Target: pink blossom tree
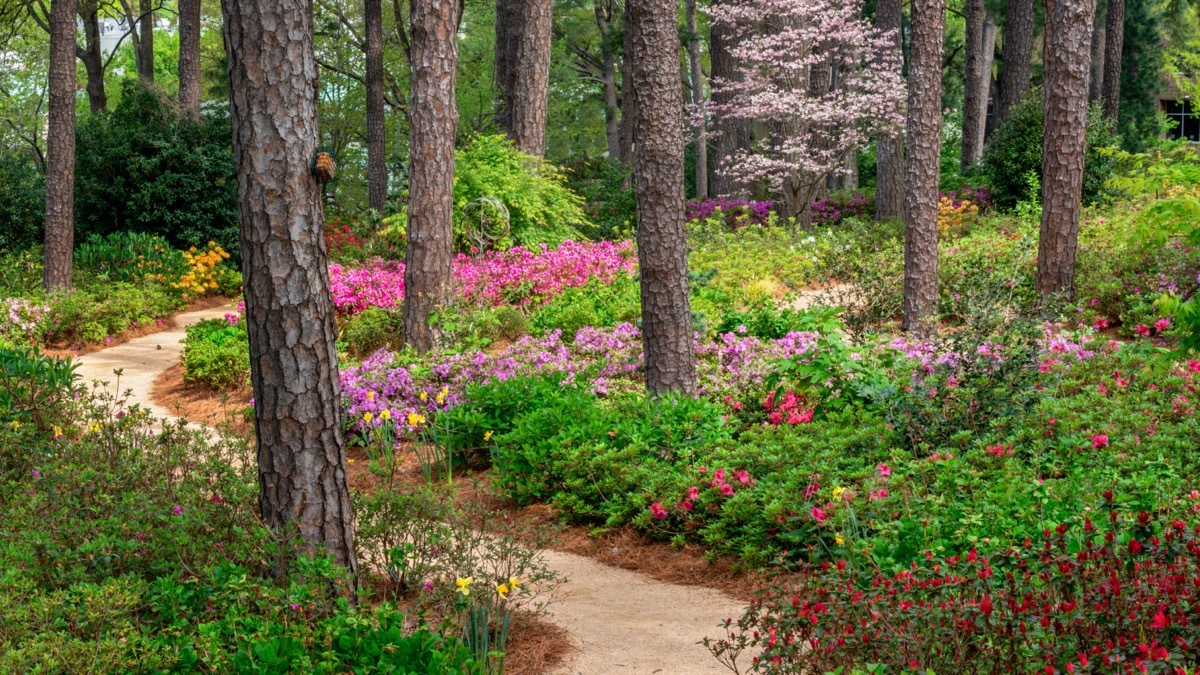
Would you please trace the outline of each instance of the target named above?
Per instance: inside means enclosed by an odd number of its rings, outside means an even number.
[[[883,132],[903,132],[906,88],[900,73],[896,35],[891,31],[880,31],[862,16],[863,0],[742,0],[712,5],[712,20],[735,35],[733,55],[740,67],[740,79],[712,81],[715,102],[710,109],[718,120],[748,123],[767,130],[749,149],[720,159],[721,169],[736,183],[749,186],[765,184],[779,194],[784,215],[809,222],[809,204],[828,175],[844,172],[844,156],[865,146],[874,135]]]

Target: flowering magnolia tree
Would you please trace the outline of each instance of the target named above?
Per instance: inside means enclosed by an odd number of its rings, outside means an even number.
[[[827,174],[844,172],[843,157],[865,145],[874,134],[902,130],[906,90],[901,75],[894,33],[877,30],[862,16],[863,0],[742,0],[714,5],[710,10],[713,20],[736,35],[733,54],[742,68],[738,81],[713,80],[714,99],[724,102],[710,106],[714,116],[729,122],[752,123],[769,131],[748,149],[721,159],[721,167],[734,181],[748,185],[765,183],[781,195],[782,214],[807,220],[811,201]]]

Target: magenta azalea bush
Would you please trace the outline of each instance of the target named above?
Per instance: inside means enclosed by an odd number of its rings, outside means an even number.
[[[492,305],[508,303],[523,305],[537,304],[561,294],[565,288],[583,286],[593,277],[609,284],[620,271],[632,274],[636,271],[636,259],[632,242],[581,242],[565,241],[554,250],[544,245],[537,251],[519,247],[500,252],[490,252],[476,258],[460,253],[453,262],[453,274],[457,292],[465,299]],[[347,266],[336,263],[330,265],[330,287],[336,310],[341,315],[358,313],[370,307],[398,307],[404,299],[404,262],[376,260],[362,266]]]

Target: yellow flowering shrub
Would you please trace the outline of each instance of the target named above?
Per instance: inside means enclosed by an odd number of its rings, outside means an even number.
[[[215,292],[220,288],[218,277],[219,272],[218,268],[223,261],[230,258],[230,254],[214,242],[210,241],[204,249],[198,249],[194,246],[182,253],[189,266],[189,271],[177,282],[172,285],[187,295],[199,297]]]
[[[939,236],[944,237],[953,235],[958,236],[965,234],[971,224],[977,220],[979,213],[979,207],[975,204],[968,200],[957,201],[947,196],[943,196],[939,199],[938,208],[938,224]]]

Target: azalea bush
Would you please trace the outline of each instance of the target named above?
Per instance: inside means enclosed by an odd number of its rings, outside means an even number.
[[[183,344],[182,363],[184,367],[184,381],[218,391],[246,386],[250,376],[250,361],[248,337],[246,325],[239,314],[227,313],[225,318],[204,320],[187,327]]]
[[[505,303],[525,305],[543,302],[560,294],[567,288],[584,285],[593,277],[609,282],[620,271],[633,273],[636,263],[631,242],[580,243],[568,241],[553,249],[544,246],[533,250],[518,247],[502,252],[491,252],[475,257],[459,254],[454,261],[453,274],[457,291],[465,299],[493,305]],[[363,266],[345,266],[335,263],[330,265],[330,284],[335,307],[340,314],[352,314],[370,307],[399,307],[404,298],[404,263],[376,260]]]
[[[727,635],[704,641],[717,658],[738,672],[811,673],[868,664],[884,664],[898,672],[938,673],[1119,672],[1183,673],[1196,666],[1196,646],[1200,638],[1197,591],[1200,586],[1200,526],[1144,512],[1129,513],[1110,491],[1089,515],[1082,514],[988,556],[971,549],[963,555],[942,556],[929,553],[908,567],[896,571],[880,568],[863,559],[843,559],[807,567],[792,579],[763,588],[740,619],[726,621]]]

